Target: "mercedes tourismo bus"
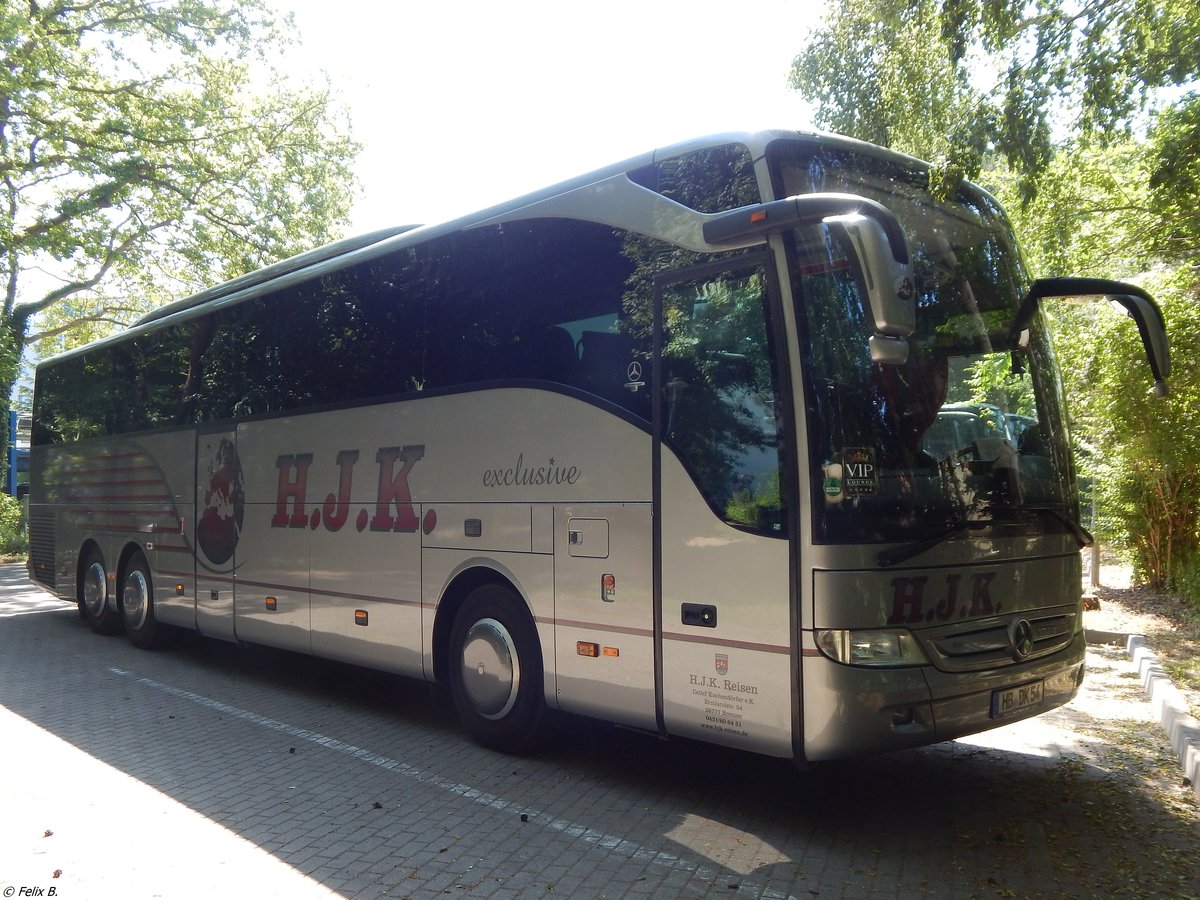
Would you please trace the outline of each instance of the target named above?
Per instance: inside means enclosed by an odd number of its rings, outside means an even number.
[[[1084,676],[1078,510],[1061,387],[1039,304],[1048,296],[1107,295],[1135,317],[1160,391],[1169,371],[1162,316],[1139,289],[1106,280],[1030,280],[996,200],[968,183],[935,200],[925,163],[865,144],[828,136],[773,131],[678,144],[448,224],[400,229],[335,243],[158,309],[122,334],[48,360],[37,369],[32,458],[31,575],[78,608],[97,633],[124,631],[138,647],[158,647],[180,628],[223,640],[285,648],[438,682],[475,738],[498,749],[522,750],[556,710],[807,762],[940,741],[1027,717],[1069,701]]]

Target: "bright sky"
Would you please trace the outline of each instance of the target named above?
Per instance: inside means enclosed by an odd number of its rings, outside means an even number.
[[[303,42],[286,65],[301,78],[324,71],[352,117],[354,137],[364,146],[356,167],[364,191],[354,208],[350,234],[398,224],[435,222],[490,205],[676,141],[707,134],[765,127],[802,128],[811,124],[807,105],[786,85],[789,68],[821,6],[801,0],[764,0],[744,5],[725,0],[475,0],[397,0],[387,3],[356,0],[273,0],[294,15]]]

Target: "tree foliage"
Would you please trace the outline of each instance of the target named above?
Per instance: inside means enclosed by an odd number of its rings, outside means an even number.
[[[815,30],[793,66],[790,83],[817,105],[816,121],[819,126],[943,164],[945,170],[969,179],[977,174],[987,132],[979,97],[971,85],[968,70],[956,64],[941,33],[938,5],[927,0],[913,3],[894,0],[843,1],[828,5],[823,28]]]
[[[171,298],[246,272],[331,238],[345,222],[353,194],[350,166],[357,149],[327,88],[287,86],[268,73],[268,54],[278,54],[287,43],[287,24],[274,21],[261,0],[32,0],[0,8],[0,285],[4,292],[0,331],[0,392],[9,397],[18,357],[29,339],[50,338],[58,349],[98,335]]]
[[[1154,583],[1190,589],[1200,587],[1200,416],[1200,313],[1193,259],[1183,265],[1162,254],[1177,220],[1156,203],[1150,174],[1156,161],[1153,141],[1130,142],[1101,151],[1057,154],[1038,199],[1024,208],[1013,207],[1014,225],[1023,236],[1026,253],[1037,270],[1136,280],[1159,300],[1166,320],[1173,361],[1170,396],[1160,401],[1147,394],[1148,378],[1136,329],[1127,317],[1104,305],[1064,305],[1052,310],[1061,363],[1071,399],[1071,411],[1081,471],[1097,486],[1097,531],[1105,540],[1130,547],[1142,576]],[[994,186],[1001,195],[1013,193],[1012,178],[994,172]]]
[[[1164,259],[1192,266],[1200,265],[1200,205],[1197,201],[1200,196],[1200,94],[1192,94],[1175,106],[1165,109],[1156,117],[1149,144],[1149,176],[1150,198],[1164,225],[1153,233],[1155,251]]]
[[[1068,133],[1077,141],[1102,145],[1125,136],[1153,103],[1156,89],[1192,82],[1200,70],[1200,19],[1191,0],[835,0],[794,64],[791,83],[819,106],[817,124],[942,163],[941,174],[977,178],[986,152],[998,152],[1018,174],[1021,199],[1031,200],[1053,156],[1058,134]]]
[[[838,0],[795,61],[791,83],[819,104],[817,124],[932,160],[932,187],[947,189],[961,176],[979,180],[1006,204],[1035,275],[1088,275],[1136,281],[1156,295],[1167,319],[1174,368],[1171,397],[1159,402],[1146,395],[1149,381],[1136,329],[1126,317],[1098,304],[1050,307],[1067,388],[1080,467],[1098,486],[1101,536],[1132,548],[1138,568],[1149,580],[1186,590],[1200,603],[1200,373],[1200,94],[1162,93],[1163,87],[1194,88],[1200,69],[1200,23],[1192,0],[1083,0],[872,0],[868,4]]]

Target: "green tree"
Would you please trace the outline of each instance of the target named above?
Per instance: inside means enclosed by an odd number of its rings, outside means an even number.
[[[1056,154],[1037,199],[1024,207],[1012,206],[1012,216],[1032,265],[1038,270],[1137,280],[1158,299],[1166,318],[1173,359],[1172,394],[1163,401],[1147,395],[1144,361],[1134,325],[1123,315],[1101,304],[1063,305],[1050,309],[1068,393],[1081,470],[1097,488],[1097,533],[1107,541],[1130,547],[1140,573],[1150,582],[1175,587],[1200,600],[1200,422],[1200,312],[1193,261],[1178,262],[1165,252],[1178,246],[1170,237],[1181,227],[1180,218],[1158,200],[1151,176],[1163,136],[1156,127],[1148,142],[1128,141],[1101,151]],[[996,191],[1015,196],[1012,176],[996,170],[990,173]]]
[[[1149,176],[1150,198],[1162,225],[1153,232],[1155,251],[1164,259],[1195,267],[1200,263],[1200,187],[1200,94],[1193,93],[1176,105],[1164,110],[1156,117],[1149,141]]]
[[[349,167],[358,150],[327,88],[290,87],[269,74],[269,56],[283,52],[290,22],[276,23],[262,0],[31,0],[0,7],[0,284],[4,293],[0,325],[0,395],[7,406],[22,350],[31,340],[42,339],[59,349],[104,333],[161,303],[331,239],[346,220],[355,184]]]
[[[1031,200],[1054,154],[1056,134],[1069,133],[1075,141],[1103,145],[1126,136],[1155,100],[1158,88],[1192,83],[1200,70],[1200,19],[1191,0],[835,0],[794,63],[791,84],[819,105],[817,124],[941,163],[941,175],[977,178],[987,151],[999,153],[1019,176],[1020,197]]]
[[[1200,23],[1192,0],[1071,0],[836,0],[795,61],[791,83],[819,105],[818,124],[932,160],[931,187],[949,189],[961,176],[979,180],[1006,203],[1035,275],[1090,275],[1135,281],[1155,293],[1165,311],[1175,367],[1172,396],[1164,402],[1148,398],[1140,341],[1128,319],[1102,306],[1049,306],[1071,403],[1074,435],[1081,465],[1099,487],[1102,515],[1099,532],[1132,547],[1138,567],[1149,580],[1181,587],[1200,599],[1200,416],[1200,379],[1193,363],[1200,355],[1200,97],[1162,93],[1161,88],[1195,85],[1200,68]],[[980,391],[994,390],[995,373],[979,370],[972,375]]]
[[[816,105],[816,122],[819,126],[942,164],[942,171],[971,179],[978,173],[985,138],[993,130],[980,94],[972,85],[966,67],[958,65],[940,28],[939,5],[928,0],[842,0],[827,5],[823,27],[813,31],[805,48],[794,61],[790,83]]]

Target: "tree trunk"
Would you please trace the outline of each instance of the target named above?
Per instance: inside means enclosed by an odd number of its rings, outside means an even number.
[[[20,373],[20,363],[28,330],[28,315],[18,311],[5,315],[0,332],[0,340],[5,345],[0,347],[0,357],[8,363],[0,365],[0,413],[2,413],[0,432],[0,482],[7,488],[9,475],[10,451],[13,439],[13,434],[9,426],[13,391]]]

